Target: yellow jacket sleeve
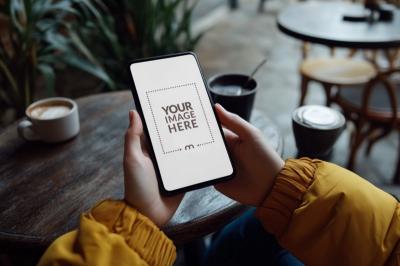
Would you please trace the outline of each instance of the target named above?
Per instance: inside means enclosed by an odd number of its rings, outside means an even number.
[[[88,213],[81,215],[79,229],[68,233],[55,240],[47,250],[39,262],[39,266],[56,265],[117,265],[121,266],[126,265],[172,265],[176,257],[175,245],[147,218],[126,204],[122,201],[117,201],[107,200],[100,203]]]
[[[256,215],[261,221],[266,230],[274,234],[282,246],[289,250],[297,257],[307,265],[322,265],[326,266],[335,265],[374,265],[400,265],[400,251],[398,243],[400,238],[400,214],[399,205],[396,199],[350,171],[330,163],[305,158],[300,160],[287,160],[284,168],[278,175],[271,193],[257,210]]]

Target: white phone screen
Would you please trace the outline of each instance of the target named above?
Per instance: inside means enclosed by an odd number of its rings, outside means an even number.
[[[164,187],[167,191],[171,191],[228,176],[233,173],[233,168],[211,105],[200,70],[194,55],[190,54],[176,56],[130,64],[130,68],[141,107]]]

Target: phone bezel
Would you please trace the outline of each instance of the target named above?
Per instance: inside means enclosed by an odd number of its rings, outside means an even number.
[[[148,143],[150,147],[150,155],[154,165],[158,181],[160,191],[165,195],[174,195],[178,193],[199,189],[214,184],[231,179],[235,175],[236,171],[235,167],[233,163],[232,157],[227,147],[226,141],[223,132],[220,121],[216,113],[215,106],[210,94],[209,89],[205,80],[201,66],[195,53],[191,52],[182,52],[178,53],[152,57],[140,59],[130,61],[129,66],[129,73],[133,82],[131,90],[134,100],[135,106],[142,120],[145,133],[148,139]],[[207,181],[188,186],[173,190],[167,190],[164,185],[162,177],[158,164],[150,137],[149,133],[140,102],[138,94],[136,88],[135,82],[131,72],[131,65],[133,64],[150,61],[165,59],[169,58],[183,56],[187,56],[185,55],[190,55],[194,57],[201,75],[203,83],[205,87],[209,100],[211,104],[213,113],[218,125],[219,131],[222,137],[224,144],[226,150],[229,158],[230,163],[232,167],[232,174]]]

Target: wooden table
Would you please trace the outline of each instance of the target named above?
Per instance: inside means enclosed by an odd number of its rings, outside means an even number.
[[[24,248],[45,248],[57,237],[77,227],[80,214],[90,209],[97,202],[105,198],[123,198],[123,169],[122,165],[124,134],[128,124],[128,110],[134,107],[130,90],[95,95],[78,99],[81,128],[80,134],[74,139],[65,143],[51,145],[38,142],[26,142],[17,136],[16,123],[0,133],[0,252]],[[175,215],[164,230],[176,243],[184,243],[213,232],[242,213],[246,207],[224,196],[211,187],[187,193]],[[264,116],[255,110],[252,122],[261,129],[277,152],[282,153],[282,138],[276,127]]]
[[[394,19],[390,22],[375,22],[371,24],[364,22],[350,22],[342,20],[344,15],[361,13],[364,8],[362,4],[351,3],[347,2],[314,2],[310,1],[291,5],[282,11],[279,15],[277,21],[278,26],[281,31],[291,36],[299,39],[305,41],[322,44],[332,47],[359,48],[368,49],[377,49],[400,48],[400,9],[394,9]]]

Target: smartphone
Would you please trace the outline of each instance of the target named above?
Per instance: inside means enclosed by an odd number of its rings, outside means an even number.
[[[233,176],[234,172],[232,161],[227,149],[222,129],[219,122],[196,55],[190,52],[181,53],[133,61],[130,65],[130,70],[133,80],[133,87],[132,91],[136,107],[142,119],[145,132],[149,140],[151,148],[151,154],[158,178],[161,191],[167,194],[172,194],[204,187],[228,179]]]

